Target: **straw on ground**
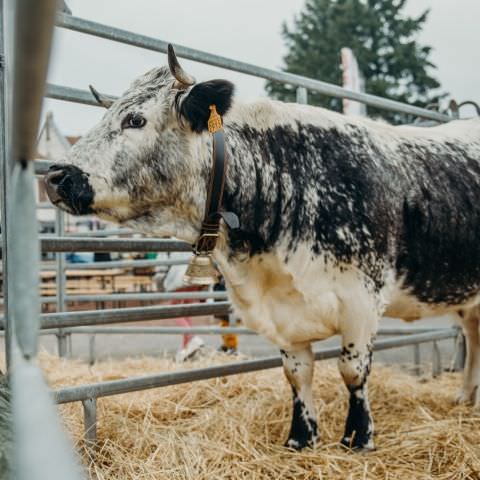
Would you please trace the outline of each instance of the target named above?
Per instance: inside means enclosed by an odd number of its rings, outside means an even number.
[[[93,457],[87,454],[83,445],[82,409],[79,403],[60,406],[60,411],[88,466],[91,478],[103,480],[152,479],[159,480],[193,479],[197,480],[250,479],[260,480],[275,479],[480,479],[480,417],[467,406],[454,405],[454,399],[460,383],[460,374],[444,374],[438,379],[419,379],[394,368],[375,365],[370,386],[372,408],[376,424],[376,451],[368,454],[355,454],[339,446],[347,404],[347,394],[334,363],[317,363],[315,377],[315,396],[322,442],[314,449],[295,452],[281,446],[288,433],[291,410],[289,388],[280,369],[257,372],[100,399],[98,403],[98,426],[99,446]],[[187,368],[231,360],[219,355],[180,367],[168,360],[148,358],[106,362],[90,367],[78,361],[67,361],[43,354],[42,362],[51,383],[55,387],[120,378],[181,368]]]

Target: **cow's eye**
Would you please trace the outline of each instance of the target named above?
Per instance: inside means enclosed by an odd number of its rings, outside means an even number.
[[[122,123],[122,127],[123,129],[128,128],[141,128],[146,124],[146,120],[142,115],[138,114],[129,114],[123,119]]]

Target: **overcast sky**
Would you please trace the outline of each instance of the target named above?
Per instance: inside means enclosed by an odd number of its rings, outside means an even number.
[[[285,51],[280,32],[283,21],[291,22],[293,16],[301,10],[304,0],[184,0],[175,2],[158,0],[66,0],[74,15],[164,40],[270,68],[280,69]],[[406,13],[416,15],[428,7],[432,10],[420,40],[433,48],[432,58],[438,69],[435,73],[443,88],[459,101],[470,99],[480,102],[480,0],[408,0]],[[48,80],[52,83],[86,89],[91,82],[102,92],[120,94],[134,78],[149,69],[166,63],[165,55],[62,29],[56,29],[55,44]],[[52,110],[61,130],[67,135],[81,134],[95,124],[103,113],[101,109],[46,99],[44,111]],[[182,65],[200,80],[223,77],[236,82],[238,98],[249,100],[265,95],[264,80],[192,62],[183,61]]]

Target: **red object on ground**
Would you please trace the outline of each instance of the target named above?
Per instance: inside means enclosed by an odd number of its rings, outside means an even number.
[[[175,319],[175,321],[177,326],[182,327],[192,327],[192,321],[191,317],[179,317]],[[189,287],[184,287],[176,290],[176,292],[194,292],[201,291],[203,288],[200,286],[187,286]],[[179,299],[177,300],[172,300],[171,303],[172,305],[179,304],[184,304],[195,303],[199,300],[191,299]],[[188,334],[183,335],[182,348],[185,348],[194,335]]]

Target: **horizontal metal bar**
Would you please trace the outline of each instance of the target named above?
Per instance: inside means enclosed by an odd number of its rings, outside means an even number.
[[[35,159],[34,162],[34,166],[35,174],[38,175],[43,175],[47,173],[51,165],[56,162],[51,160]],[[52,205],[51,206],[52,208],[56,208]]]
[[[220,300],[226,300],[229,296],[224,292],[164,292],[160,293],[114,293],[110,295],[67,295],[65,299],[69,302],[85,302],[89,301],[102,302],[114,302],[135,301],[135,300],[144,302],[178,300],[207,300],[211,299]]]
[[[405,113],[442,122],[446,122],[452,119],[447,115],[369,94],[355,92],[336,85],[305,77],[262,67],[182,46],[176,44],[175,49],[178,56],[183,58],[266,79],[301,87],[327,95],[351,99],[378,108],[391,110]],[[57,18],[57,25],[71,30],[134,46],[163,53],[167,52],[168,42],[154,38],[91,21],[68,15],[59,14]],[[86,95],[82,92],[81,96],[76,97],[75,101],[80,101]],[[91,94],[89,100],[81,103],[91,104]]]
[[[53,392],[55,401],[59,404],[83,400],[87,398],[96,398],[126,393],[201,380],[232,375],[237,374],[278,367],[281,365],[281,358],[276,356],[242,362],[231,363],[224,365],[195,369],[185,371],[169,372],[159,374],[130,378],[123,380],[117,380],[84,385],[76,387],[70,387],[58,390]],[[331,356],[327,356],[328,359],[340,352],[339,348],[333,348]]]
[[[54,237],[41,238],[41,245],[42,251],[55,252],[153,252],[169,252],[176,251],[191,252],[192,248],[188,243],[176,240],[142,239],[127,239],[121,238],[117,239],[91,238],[76,238]]]
[[[182,334],[186,333],[199,334],[224,334],[233,333],[245,335],[259,335],[255,331],[240,327],[168,327],[85,327],[81,326],[79,327],[73,327],[62,330],[65,332],[87,334],[145,334],[149,333],[156,334]],[[415,329],[389,329],[387,328],[378,330],[377,335],[405,335],[409,336],[421,333],[434,333],[446,330],[437,328],[425,329],[421,328]],[[40,335],[58,335],[59,329],[45,329],[40,331]],[[0,329],[0,337],[4,336],[4,331]],[[461,331],[458,328],[457,334]]]
[[[229,313],[230,306],[229,302],[221,301],[219,302],[156,306],[114,309],[94,310],[72,312],[65,312],[45,314],[40,315],[41,329],[56,328],[62,328],[78,326],[85,326],[153,320],[167,319],[186,316],[224,315]],[[4,330],[4,319],[1,318],[0,328]]]
[[[59,330],[57,329],[50,329],[48,330],[40,330],[39,334],[40,336],[53,335],[57,335],[59,334]],[[0,337],[4,337],[5,335],[5,331],[0,329]]]
[[[279,355],[265,358],[183,371],[169,372],[151,375],[97,383],[65,388],[54,391],[54,398],[58,404],[84,400],[88,398],[96,398],[167,386],[219,377],[223,377],[238,374],[279,367],[283,364]],[[438,331],[434,334],[428,333],[397,337],[376,341],[373,347],[376,351],[416,344],[456,337],[458,329],[452,328]],[[337,357],[341,351],[341,347],[330,347],[315,352],[315,360],[323,360]]]
[[[69,302],[107,302],[136,301],[160,301],[204,299],[226,300],[229,296],[223,292],[207,292],[172,292],[150,293],[125,293],[101,295],[66,295],[65,300]],[[48,297],[42,297],[42,302],[50,298]],[[55,298],[53,297],[54,302],[45,302],[47,303],[55,303]]]
[[[75,327],[64,331],[69,333],[98,334],[191,334],[199,335],[204,334],[222,334],[257,335],[256,331],[240,327],[216,327],[208,326],[186,327],[138,327]],[[437,333],[446,329],[432,328],[387,328],[378,330],[377,335],[413,335],[421,333]]]
[[[459,327],[451,327],[449,328],[445,328],[437,329],[427,332],[402,335],[395,336],[391,338],[379,340],[374,343],[374,350],[379,351],[393,348],[397,348],[411,345],[424,343],[435,340],[438,341],[456,337],[459,332]]]
[[[143,234],[142,232],[124,228],[110,228],[103,230],[94,230],[71,232],[65,232],[64,236],[69,237],[104,237],[122,235],[129,235],[127,236]],[[38,203],[37,206],[38,209],[57,209],[54,205],[48,202]],[[46,238],[50,236],[55,238],[55,234],[46,234],[42,237]]]
[[[56,237],[41,237],[40,242],[42,251],[47,252],[192,252],[192,247],[187,243],[182,241],[165,239],[125,238],[100,238],[80,237],[76,238]]]
[[[52,84],[47,84],[46,92],[46,96],[52,99],[66,101],[104,108],[97,102],[90,91],[84,90],[63,86],[56,85]],[[113,99],[117,98],[110,95],[102,94],[103,96],[115,100]]]
[[[96,230],[80,232],[66,232],[64,236],[71,237],[105,237],[115,235],[130,235],[141,234],[141,232],[125,228],[109,228],[111,229],[100,230]]]
[[[449,327],[383,327],[378,330],[377,335],[409,335],[421,333],[437,332],[444,329]]]
[[[159,327],[153,326],[151,327],[75,327],[62,330],[64,333],[77,334],[128,334],[149,334],[182,335],[186,334],[203,335],[221,335],[226,334],[249,335],[257,335],[257,332],[246,328],[238,327],[223,327],[209,326],[187,327]]]
[[[98,295],[91,294],[87,295],[65,295],[65,301],[70,302],[111,302],[134,301],[144,302],[157,301],[186,300],[205,300],[209,299],[222,300],[227,300],[228,296],[225,292],[188,292],[134,293],[125,293]],[[57,300],[55,296],[45,296],[40,298],[41,303],[48,304],[55,304]],[[0,299],[0,305],[3,305],[3,299]]]
[[[175,266],[188,264],[188,259],[165,259],[163,260],[126,260],[97,262],[79,263],[72,263],[70,262],[66,264],[66,269],[82,270],[110,268],[121,268],[130,269],[144,267],[167,266]]]
[[[118,260],[94,262],[87,262],[81,263],[73,262],[67,262],[65,268],[68,270],[95,270],[119,268],[129,269],[138,268],[161,266],[169,267],[170,266],[184,265],[188,264],[188,260],[184,259],[169,259],[147,260],[140,259],[138,260]],[[41,264],[41,271],[53,271],[56,267],[56,265],[48,261]],[[49,237],[42,236],[41,238],[45,239]],[[58,238],[53,236],[50,238]]]

